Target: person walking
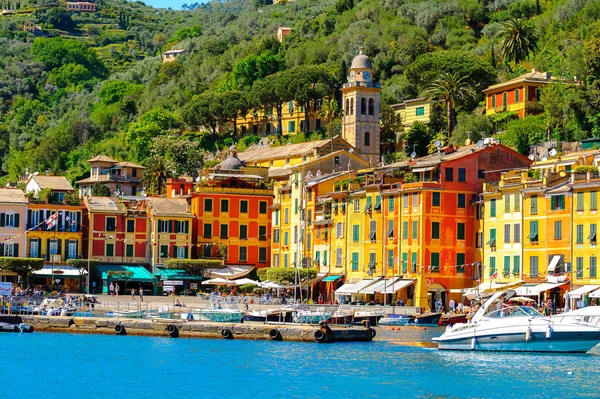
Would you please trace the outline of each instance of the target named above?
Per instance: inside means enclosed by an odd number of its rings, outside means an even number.
[[[116,283],[115,286],[115,296],[118,297],[119,293],[119,288],[120,290],[118,283]]]
[[[112,282],[111,283],[109,287],[109,294],[112,296],[114,296],[114,286]]]
[[[449,303],[450,312],[453,314],[453,312],[454,314],[456,310],[455,307],[455,303],[454,299],[451,299]]]
[[[140,286],[139,291],[140,301],[143,302],[143,288],[141,287]]]
[[[135,288],[132,288],[131,291],[132,301],[135,301]]]

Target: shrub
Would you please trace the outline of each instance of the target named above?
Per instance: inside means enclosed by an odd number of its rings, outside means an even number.
[[[211,259],[174,259],[170,260],[166,260],[164,264],[166,269],[179,269],[183,270],[192,275],[196,275],[197,276],[202,275],[205,270],[209,268],[224,268],[223,264],[221,260]]]

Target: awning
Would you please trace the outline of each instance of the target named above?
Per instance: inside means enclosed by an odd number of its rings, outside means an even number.
[[[343,276],[337,276],[331,275],[326,277],[321,281],[326,282],[332,282],[337,280],[341,278]]]
[[[584,295],[589,293],[599,288],[600,288],[600,285],[585,285],[583,286],[578,288],[570,292],[569,293],[569,297],[574,298],[581,298],[583,294]]]
[[[354,288],[352,293],[361,293],[359,294],[365,293],[364,291],[372,284],[374,284],[381,280],[381,277],[374,279],[367,279],[361,280],[355,284]]]
[[[79,278],[80,274],[79,269],[71,266],[61,265],[55,265],[54,267],[51,265],[44,265],[42,269],[33,271],[33,276],[41,278]],[[87,270],[84,270],[82,275],[87,275]]]
[[[592,292],[589,295],[590,298],[600,298],[600,289],[597,290]]]
[[[432,166],[430,167],[426,167],[416,168],[412,169],[412,172],[415,173],[430,171],[436,168],[434,167],[436,166]]]
[[[315,279],[311,279],[310,282],[311,285],[315,284],[319,282],[325,278],[326,275],[327,277],[327,273],[318,273]]]
[[[395,280],[388,280],[388,282],[385,288],[385,292],[390,293],[394,293],[411,285],[416,283],[416,279],[402,279],[398,278]]]
[[[178,269],[172,269],[158,268],[158,274],[162,280],[201,280],[202,278],[201,276],[197,276],[189,274],[186,271]]]
[[[157,278],[149,271],[143,266],[121,265],[101,265],[97,267],[97,270],[101,272],[101,276],[102,280],[108,280],[108,272],[112,271],[119,272],[130,272],[132,273],[131,277],[127,277],[127,281],[142,282],[156,282]]]
[[[465,291],[466,295],[480,294],[486,292],[505,290],[509,288],[522,283],[522,280],[515,280],[517,281],[503,282],[493,282],[495,281],[489,282],[489,281],[482,283],[478,286],[469,289]]]
[[[369,286],[359,292],[362,294],[371,294],[380,293],[384,292],[384,289],[386,285],[389,280],[387,280],[381,279],[381,280],[375,283],[369,285]]]
[[[354,292],[353,289],[354,291],[355,284],[353,283],[346,283],[335,291],[335,295],[348,295]]]
[[[553,289],[569,282],[566,281],[561,283],[544,283],[533,286],[522,286],[515,289],[516,295],[519,296],[537,296],[546,291]]]
[[[253,270],[255,266],[249,265],[227,265],[222,268],[213,268],[205,269],[211,278],[215,278],[219,277],[227,279],[234,279],[239,278],[245,276]]]
[[[551,260],[548,266],[548,272],[552,272],[552,274],[555,270],[557,265],[561,258],[562,257],[558,255],[554,255]]]

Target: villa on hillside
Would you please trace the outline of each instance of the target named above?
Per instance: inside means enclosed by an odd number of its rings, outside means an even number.
[[[67,2],[67,10],[70,11],[92,12],[96,12],[96,7],[97,7],[95,3],[87,2]]]

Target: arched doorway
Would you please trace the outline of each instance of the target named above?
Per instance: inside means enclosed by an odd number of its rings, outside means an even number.
[[[447,292],[446,288],[442,285],[438,283],[433,283],[428,286],[427,290],[428,302],[430,311],[435,312],[436,310],[435,303],[441,299],[445,310],[447,310],[447,305],[446,300]]]

